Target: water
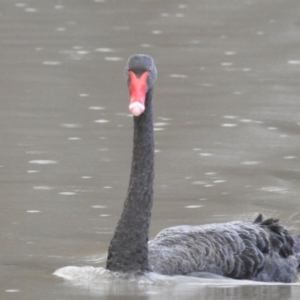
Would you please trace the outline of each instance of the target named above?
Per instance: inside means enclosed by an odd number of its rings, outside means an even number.
[[[0,20],[1,24],[0,57],[1,106],[0,113],[1,143],[0,165],[1,175],[1,249],[0,256],[1,280],[0,287],[1,299],[87,299],[101,296],[107,299],[174,299],[208,297],[212,299],[298,299],[300,292],[297,282],[291,285],[272,285],[217,279],[168,278],[155,275],[149,279],[120,280],[112,278],[104,271],[106,251],[121,210],[128,182],[132,142],[132,119],[128,115],[128,93],[122,74],[127,57],[134,53],[147,53],[154,57],[159,74],[155,89],[155,125],[156,159],[155,198],[150,236],[171,225],[223,222],[238,219],[253,220],[260,211],[267,216],[278,217],[293,232],[300,232],[298,205],[299,185],[299,133],[300,127],[298,74],[300,69],[299,44],[299,2],[290,0],[275,1],[197,1],[116,1],[7,1],[2,1]],[[75,266],[67,279],[52,275],[55,271],[68,266]]]

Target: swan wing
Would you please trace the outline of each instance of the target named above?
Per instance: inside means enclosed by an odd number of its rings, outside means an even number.
[[[284,228],[278,224],[278,220],[270,219],[264,221],[258,218],[254,223],[237,221],[228,223],[197,226],[180,226],[168,228],[160,232],[149,245],[149,259],[150,265],[153,271],[164,274],[173,275],[179,274],[184,275],[197,272],[207,272],[238,279],[248,279],[264,281],[280,281],[287,282],[293,279],[297,271],[298,262],[293,255],[293,240]]]

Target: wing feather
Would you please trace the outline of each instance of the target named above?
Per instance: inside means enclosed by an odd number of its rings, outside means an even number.
[[[254,223],[246,222],[234,222],[219,224],[212,224],[200,226],[179,226],[166,229],[159,233],[149,245],[149,261],[153,271],[164,274],[173,275],[179,274],[184,275],[200,272],[207,272],[238,279],[248,279],[268,281],[276,281],[276,277],[282,281],[286,282],[294,277],[297,271],[298,262],[293,255],[293,239],[283,227],[279,225],[278,220],[274,219],[270,219],[263,221],[263,218],[259,216]]]

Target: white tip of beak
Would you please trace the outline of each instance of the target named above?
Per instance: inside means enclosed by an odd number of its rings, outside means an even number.
[[[139,116],[144,112],[145,108],[145,106],[139,102],[134,102],[129,105],[129,109],[132,114],[137,117],[138,116]]]

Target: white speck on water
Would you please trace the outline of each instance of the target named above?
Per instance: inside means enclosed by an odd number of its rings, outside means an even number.
[[[101,214],[100,217],[109,217],[111,215],[109,214]]]
[[[211,153],[201,153],[199,154],[200,156],[209,157],[214,155]]]
[[[275,127],[268,127],[269,130],[277,130],[279,128]]]
[[[221,66],[229,67],[227,66],[231,66],[234,64],[231,62],[223,62],[222,61]]]
[[[83,46],[80,46],[76,45],[78,46],[73,46],[73,49],[76,50],[80,50],[84,48]]]
[[[81,140],[81,138],[79,137],[69,137],[68,140],[76,141],[77,140]]]
[[[112,189],[114,187],[110,186],[103,186],[104,189]]]
[[[80,51],[70,50],[63,50],[65,51],[61,51],[58,53],[66,54],[69,59],[76,60],[81,60],[83,59],[83,55],[89,53],[89,51],[79,50]]]
[[[169,77],[174,78],[187,78],[188,76],[184,74],[170,74]]]
[[[110,120],[102,119],[98,119],[100,120],[96,120],[93,122],[104,124],[104,123],[108,123],[109,121]]]
[[[193,151],[201,151],[203,149],[199,148],[193,148]]]
[[[121,57],[105,57],[105,60],[108,61],[121,61],[124,59]]]
[[[172,118],[160,117],[158,117],[158,119],[164,121],[168,121],[172,120]]]
[[[80,55],[85,55],[90,53],[90,51],[84,50],[79,50],[75,52]]]
[[[114,52],[114,50],[110,48],[99,48],[95,49],[95,51],[105,53],[109,53]]]
[[[54,8],[57,9],[63,9],[65,7],[62,5],[54,5]]]
[[[43,64],[45,65],[54,66],[59,65],[62,63],[58,61],[44,61]]]
[[[192,208],[190,209],[196,208],[200,208],[204,206],[202,205],[187,205],[189,206],[185,206],[185,208]]]
[[[228,119],[235,119],[239,117],[231,115],[230,115],[227,115],[223,116],[223,118]]]
[[[32,155],[38,154],[42,154],[46,152],[40,151],[30,150],[32,151],[26,151],[26,154],[34,154]]]
[[[243,68],[242,71],[247,72],[251,71],[251,68]]]
[[[250,119],[249,119],[241,119],[238,121],[245,123],[250,123],[254,121]]]
[[[71,128],[78,128],[83,127],[79,124],[61,124],[62,127]]]
[[[266,33],[262,31],[258,31],[257,34],[257,35],[261,35],[260,36],[265,34]]]
[[[38,12],[38,9],[36,8],[31,8],[29,7],[24,9],[26,10],[24,11],[32,13]]]
[[[225,123],[220,126],[225,127],[229,128],[232,127],[236,127],[237,125],[238,124],[230,123]]]
[[[39,173],[41,171],[35,170],[28,170],[27,173],[31,173],[31,174],[35,173]]]
[[[163,131],[165,129],[163,128],[159,128],[161,127],[157,128],[153,128],[154,131]]]
[[[204,82],[203,84],[202,82],[202,86],[208,87],[215,86],[211,83]]]
[[[34,164],[46,165],[51,164],[57,164],[58,162],[59,161],[51,160],[31,160],[33,161],[29,161],[29,163]]]
[[[195,181],[191,184],[200,185],[204,185],[208,183],[204,181],[203,181]]]
[[[232,55],[236,55],[236,52],[234,51],[227,51],[226,50],[225,55],[231,56]]]
[[[185,9],[187,7],[186,4],[179,4],[178,7],[180,9]]]
[[[38,190],[52,190],[53,188],[49,186],[34,186],[33,189]]]
[[[103,110],[106,108],[99,106],[91,106],[89,107],[88,108],[88,109],[93,110]]]
[[[40,51],[45,50],[41,47],[36,47],[35,49],[36,51]]]
[[[206,184],[208,185],[204,185],[204,187],[213,187],[215,185],[211,184]]]
[[[144,48],[149,48],[154,46],[150,44],[142,43],[144,44],[139,45]]]
[[[157,35],[162,34],[162,31],[160,30],[153,30],[152,33],[153,34]]]
[[[205,175],[216,175],[218,173],[216,172],[206,172]]]
[[[94,0],[95,3],[102,3],[106,2],[106,0]]]
[[[227,181],[225,180],[220,180],[222,179],[218,180],[215,180],[212,182],[217,183],[223,183]]]
[[[80,178],[85,179],[89,179],[93,177],[91,176],[83,176]]]
[[[207,201],[209,199],[205,198],[200,198],[199,201]]]
[[[5,291],[5,292],[10,293],[16,293],[21,291],[17,289],[8,289],[6,290]]]
[[[61,192],[58,194],[62,195],[71,196],[71,195],[75,195],[78,193],[72,192]]]
[[[289,59],[288,64],[295,65],[299,65],[300,64],[300,60],[290,60]]]
[[[182,13],[176,13],[175,16],[180,18],[186,16]]]
[[[298,157],[296,156],[285,156],[284,159],[290,160],[291,159],[295,159]]]
[[[281,187],[277,187],[271,186],[269,187],[263,187],[261,190],[263,191],[275,193],[281,194],[285,194],[288,193],[287,189]]]
[[[164,17],[169,17],[171,15],[168,13],[161,13],[161,16]]]
[[[155,149],[154,152],[157,153],[161,152],[161,150],[157,149]]]
[[[103,209],[107,207],[103,205],[102,205],[93,205],[90,207],[98,209]]]
[[[60,28],[56,28],[56,32],[57,31],[61,32],[66,31],[66,28],[64,27],[58,27]]]
[[[26,7],[27,4],[25,3],[16,3],[15,6],[18,7]]]
[[[110,162],[113,160],[109,158],[101,158],[101,161],[106,162]]]
[[[164,122],[156,122],[155,124],[154,122],[154,126],[163,126],[170,125],[168,123]]]
[[[42,211],[38,210],[27,210],[27,213],[39,213]]]
[[[257,165],[261,163],[260,161],[244,161],[239,164],[243,165]]]

